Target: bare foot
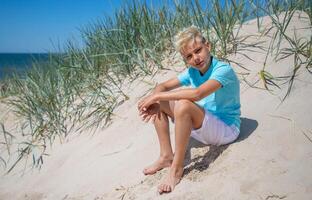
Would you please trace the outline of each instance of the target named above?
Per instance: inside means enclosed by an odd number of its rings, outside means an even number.
[[[173,191],[175,187],[180,181],[182,177],[183,173],[183,168],[175,168],[171,167],[170,171],[168,173],[165,178],[164,178],[162,182],[158,187],[158,191],[160,194],[164,193],[168,193]]]
[[[172,162],[173,158],[165,158],[161,157],[151,165],[147,167],[143,170],[143,173],[146,175],[150,175],[154,174],[158,171],[166,167],[170,167]]]

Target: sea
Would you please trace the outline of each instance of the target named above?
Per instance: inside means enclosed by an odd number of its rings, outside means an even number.
[[[45,53],[0,53],[0,80],[2,80],[6,77],[10,77],[11,76],[15,73],[15,74],[19,74],[21,76],[29,69],[31,68],[33,62],[43,62],[48,60],[49,56],[49,54]]]

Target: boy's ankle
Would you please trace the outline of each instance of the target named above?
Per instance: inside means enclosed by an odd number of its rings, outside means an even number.
[[[164,161],[172,161],[173,159],[173,155],[167,154],[165,155],[160,155],[160,159]]]
[[[172,172],[179,172],[184,170],[184,166],[183,165],[179,165],[174,163],[173,162],[170,168]]]
[[[180,166],[177,166],[171,165],[170,169],[170,173],[174,175],[175,176],[182,176],[183,174],[184,168]]]

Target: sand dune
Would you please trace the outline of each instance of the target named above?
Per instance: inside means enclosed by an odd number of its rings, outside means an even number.
[[[41,170],[28,170],[23,176],[16,170],[11,174],[1,177],[0,182],[0,199],[133,199],[308,199],[312,199],[312,109],[311,105],[312,91],[312,82],[311,75],[304,67],[300,68],[296,77],[292,91],[282,104],[280,99],[286,94],[288,84],[281,85],[281,89],[273,88],[271,93],[266,90],[253,88],[243,81],[243,77],[255,86],[264,88],[257,73],[262,69],[265,56],[265,52],[253,52],[244,50],[255,61],[252,61],[241,55],[236,55],[229,57],[241,63],[249,69],[248,75],[241,75],[245,70],[233,64],[241,80],[242,129],[239,139],[233,144],[219,147],[205,146],[191,139],[187,153],[185,174],[181,182],[171,194],[158,195],[156,191],[157,186],[167,168],[152,176],[144,176],[142,172],[143,167],[154,161],[158,154],[158,145],[156,135],[152,124],[145,124],[139,119],[136,104],[139,98],[152,88],[149,82],[153,84],[174,76],[184,68],[180,61],[172,66],[173,71],[160,71],[154,78],[146,77],[144,82],[138,80],[127,88],[130,99],[120,106],[115,112],[113,122],[108,128],[98,130],[94,133],[86,131],[78,135],[73,134],[62,144],[54,145]],[[274,75],[288,75],[293,69],[292,56],[276,63],[270,54],[267,70]],[[269,41],[270,37],[258,37],[256,21],[252,20],[244,24],[241,30],[241,34],[254,34],[247,42],[263,41],[266,45]],[[310,23],[307,18],[303,18],[304,14],[297,12],[291,22],[287,31],[289,35],[303,27],[310,27]],[[297,32],[302,37],[310,38],[312,34],[311,29],[305,29]],[[270,18],[263,17],[263,28],[270,23]],[[281,45],[287,46],[286,40]]]

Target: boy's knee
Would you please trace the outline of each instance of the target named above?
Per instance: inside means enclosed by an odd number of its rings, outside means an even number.
[[[188,114],[192,106],[193,102],[188,100],[182,99],[184,100],[181,100],[177,101],[175,106],[174,113],[175,117],[181,116],[185,116],[183,115]]]

